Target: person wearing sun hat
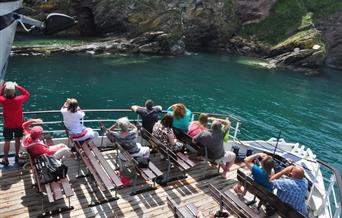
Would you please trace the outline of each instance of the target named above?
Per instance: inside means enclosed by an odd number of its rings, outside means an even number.
[[[10,147],[10,143],[14,135],[15,141],[15,162],[19,162],[19,157],[20,141],[23,135],[22,125],[24,118],[22,110],[23,105],[29,98],[30,94],[27,90],[20,86],[15,82],[7,81],[2,87],[0,93],[0,104],[2,104],[3,110],[3,118],[4,122],[3,129],[3,134],[5,141],[3,148],[4,153],[2,161],[0,163],[6,166],[9,164],[8,159],[8,155]],[[21,91],[21,95],[16,96],[16,90]]]
[[[64,144],[59,144],[50,146],[46,145],[42,139],[43,128],[40,126],[35,126],[30,129],[29,127],[33,124],[41,124],[44,122],[40,119],[31,119],[27,121],[22,124],[25,136],[22,145],[28,152],[31,156],[32,158],[36,158],[43,154],[44,154],[48,156],[53,156],[57,159],[61,159],[64,157],[72,157],[72,153],[70,149]]]

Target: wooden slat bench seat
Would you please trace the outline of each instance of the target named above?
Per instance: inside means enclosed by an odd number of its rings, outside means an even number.
[[[119,160],[119,151],[129,163],[133,164],[133,174],[134,178],[133,183],[131,195],[134,195],[148,191],[156,189],[155,185],[157,178],[161,178],[163,174],[155,165],[152,161],[149,161],[149,164],[147,168],[143,168],[139,167],[139,164],[135,158],[130,154],[120,145],[112,134],[104,127],[102,123],[100,123],[100,127],[101,131],[106,133],[106,135],[110,142],[116,145],[117,151],[117,160]],[[136,190],[137,181],[137,177],[138,173],[144,180],[152,181],[153,185],[150,187],[138,190]]]
[[[33,159],[29,153],[28,154],[30,165],[31,170],[34,181],[34,185],[37,189],[38,192],[44,194],[42,195],[47,195],[48,199],[49,202],[52,203],[59,200],[64,199],[64,195],[68,200],[68,206],[66,206],[58,208],[45,212],[41,213],[38,217],[43,217],[47,215],[52,215],[64,212],[65,211],[72,210],[73,208],[70,204],[70,197],[74,195],[74,192],[71,187],[69,181],[68,177],[60,179],[59,180],[44,184],[40,184],[40,179]],[[42,200],[42,208],[44,208],[44,200]]]
[[[93,202],[88,206],[93,206],[111,201],[118,199],[117,194],[117,188],[123,185],[119,177],[114,170],[105,159],[102,154],[97,147],[93,140],[89,139],[83,142],[74,141],[75,148],[79,156],[92,176],[102,192],[115,190],[115,197],[106,199],[101,201]],[[79,169],[78,172],[79,174]]]
[[[224,208],[232,214],[240,218],[258,218],[262,217],[255,212],[255,211],[250,208],[235,195],[231,192],[229,190],[224,193],[221,193],[217,188],[210,184],[209,186],[209,190],[213,198],[220,204],[220,208],[219,212],[223,213],[223,208]]]
[[[181,179],[186,178],[185,173],[188,170],[196,166],[200,162],[192,160],[189,156],[190,155],[180,152],[175,152],[166,145],[164,144],[150,133],[146,130],[143,128],[141,128],[142,133],[144,134],[147,140],[152,146],[154,148],[158,150],[158,152],[164,156],[168,162],[168,170],[163,182],[166,184],[168,182],[177,179]],[[175,164],[182,172],[183,174],[184,175],[173,178],[169,178],[171,163]]]
[[[259,199],[261,204],[270,206],[270,207],[274,209],[278,215],[285,218],[289,217],[294,218],[304,218],[305,216],[300,213],[290,206],[290,205],[283,202],[274,194],[273,193],[262,186],[254,182],[254,180],[239,169],[237,173],[237,178],[239,182],[243,185],[246,190],[247,191],[254,195]]]
[[[168,196],[167,198],[167,202],[169,207],[170,207],[173,212],[175,218],[195,218],[197,217],[198,209],[193,203],[190,203],[182,205],[176,205]]]

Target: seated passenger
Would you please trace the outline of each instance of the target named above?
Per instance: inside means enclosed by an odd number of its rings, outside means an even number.
[[[192,121],[189,126],[187,134],[192,137],[194,137],[200,133],[201,131],[209,129],[208,128],[208,114],[204,113],[201,113],[198,121]]]
[[[145,103],[145,107],[142,107],[135,105],[132,106],[131,109],[138,114],[139,114],[142,120],[142,127],[148,131],[149,133],[153,133],[152,132],[154,124],[158,121],[159,117],[159,115],[162,111],[162,107],[160,106],[153,106],[153,101],[151,100],[147,100]]]
[[[85,127],[83,124],[83,118],[85,114],[80,108],[77,100],[73,98],[69,99],[67,99],[67,100],[64,104],[61,109],[61,112],[63,116],[63,121],[66,128],[71,138],[75,141],[84,141],[88,139],[93,138],[97,136],[97,132],[94,132],[93,129]]]
[[[171,114],[165,114],[161,121],[159,121],[154,125],[152,135],[154,136],[160,141],[164,144],[170,146],[172,150],[176,152],[180,151],[184,149],[184,145],[182,143],[178,142],[175,136],[172,128],[173,118]]]
[[[32,158],[36,158],[43,154],[54,157],[57,159],[61,159],[64,157],[72,157],[73,155],[70,149],[64,144],[59,144],[51,146],[46,145],[42,139],[42,135],[43,129],[41,126],[34,126],[31,130],[29,129],[30,125],[35,123],[40,124],[44,122],[40,119],[32,119],[23,123],[22,128],[23,126],[24,134],[24,138],[22,146],[26,149],[31,156]]]
[[[167,109],[167,112],[173,115],[174,119],[173,123],[173,127],[177,128],[181,130],[185,133],[188,131],[188,127],[190,123],[192,112],[187,108],[186,108],[184,104],[178,103],[171,106]]]
[[[227,179],[230,168],[234,163],[235,155],[232,151],[225,151],[223,146],[224,138],[230,127],[230,122],[222,120],[223,121],[214,121],[212,124],[211,129],[203,131],[194,138],[193,139],[193,143],[199,143],[202,145],[207,147],[208,153],[208,158],[213,161],[214,161],[222,167],[223,171],[222,176]],[[225,125],[223,129],[221,128],[222,124]]]
[[[274,162],[272,157],[264,153],[257,153],[245,158],[244,161],[246,165],[247,168],[251,171],[252,175],[253,178],[255,182],[263,186],[267,189],[271,191],[273,186],[270,182],[269,180],[272,170],[274,166]],[[242,184],[240,183],[236,183],[238,184],[234,187],[234,191],[238,194],[243,194],[245,190],[242,190]],[[260,156],[261,160],[261,167],[258,165],[254,163]]]
[[[304,176],[304,171],[303,167],[297,166],[289,166],[272,176],[270,179],[273,185],[273,187],[276,191],[276,195],[278,196],[281,201],[290,205],[299,212],[306,216],[307,216],[308,212],[305,202],[305,198],[307,193],[308,187],[308,182]],[[281,178],[283,175],[287,175],[287,178]]]
[[[114,125],[108,129],[113,136],[117,139],[119,144],[130,154],[134,157],[138,157],[139,156],[148,158],[150,153],[150,149],[148,147],[144,147],[139,143],[137,143],[137,127],[128,121],[127,117],[123,117],[119,119],[118,119]],[[121,128],[120,129],[120,132],[116,132],[113,130],[117,127]],[[131,130],[128,129],[131,128]]]

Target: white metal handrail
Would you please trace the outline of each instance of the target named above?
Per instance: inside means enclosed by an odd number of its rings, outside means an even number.
[[[237,135],[239,131],[239,126],[241,122],[240,120],[231,115],[224,114],[210,113],[206,113],[210,116],[218,117],[222,118],[227,119],[236,123],[235,127],[232,126],[231,129],[234,130],[234,134],[229,134],[233,139],[234,141],[237,140]],[[136,114],[136,113],[129,109],[85,109],[82,111],[86,112],[99,113],[125,113]],[[55,114],[61,114],[60,110],[46,110],[42,111],[35,111],[23,112],[24,115],[34,115]],[[108,122],[112,121],[113,122],[117,120],[115,119],[94,119],[86,120],[86,118],[83,122],[87,123],[100,122]],[[56,124],[62,124],[62,116],[60,121],[45,121],[44,124],[49,124],[47,125]],[[60,130],[56,129],[58,130],[47,130],[44,132],[48,133],[61,132],[65,130]],[[192,118],[193,120],[195,115],[198,115],[202,112],[192,112]],[[138,115],[136,121],[140,121],[141,120]],[[0,127],[3,126],[2,122],[1,124],[0,122]],[[0,112],[0,115],[3,115],[3,112]],[[164,114],[167,111],[163,111]]]

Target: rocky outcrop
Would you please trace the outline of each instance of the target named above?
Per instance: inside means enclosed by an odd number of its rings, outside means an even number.
[[[271,8],[276,1],[277,0],[235,0],[237,1],[233,1],[234,10],[239,19],[243,25],[250,23],[255,23],[259,22],[263,19],[269,15],[269,12]]]
[[[302,71],[307,73],[314,74],[318,73],[319,68],[321,65],[323,61],[325,56],[323,51],[317,47],[312,48],[314,49],[303,49],[295,48],[294,50],[290,52],[286,52],[274,57],[267,59],[269,62],[268,68],[290,68],[297,71]]]
[[[172,55],[174,56],[183,54],[185,50],[185,43],[181,40],[174,41],[169,35],[161,31],[158,32],[146,32],[141,36],[134,38],[130,39],[119,37],[105,39],[100,42],[89,43],[78,45],[65,45],[37,46],[31,46],[19,47],[13,46],[12,55],[46,55],[60,53],[86,53],[95,55],[100,54],[119,54],[123,53],[140,54],[149,54]]]
[[[302,70],[315,69],[325,64],[329,66],[342,68],[342,12],[337,10],[342,7],[340,0],[329,0],[329,4],[325,4],[325,0],[189,0],[72,0],[59,0],[47,2],[42,0],[29,1],[32,7],[26,9],[27,13],[34,15],[37,11],[41,11],[45,14],[54,10],[69,13],[78,17],[79,21],[77,28],[80,35],[86,36],[93,35],[111,38],[99,44],[93,43],[89,48],[79,47],[64,49],[64,51],[86,51],[92,53],[108,52],[113,53],[119,52],[155,54],[178,55],[183,53],[184,49],[203,48],[235,54],[246,55],[260,57],[270,60],[272,67],[288,67]],[[41,12],[36,17],[42,16]]]
[[[324,20],[318,23],[318,27],[322,32],[326,48],[327,53],[325,61],[326,65],[331,67],[336,68],[342,69],[342,11],[339,11],[336,13],[327,20]]]

